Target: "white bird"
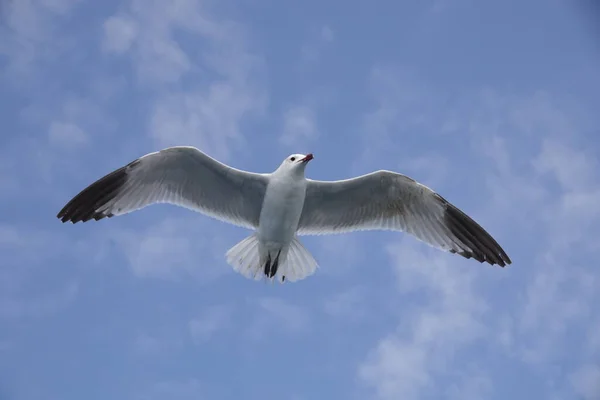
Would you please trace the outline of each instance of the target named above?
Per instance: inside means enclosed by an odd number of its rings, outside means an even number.
[[[210,157],[194,147],[177,146],[150,153],[110,173],[84,189],[64,206],[57,216],[63,222],[77,223],[125,214],[156,203],[169,203],[188,208],[229,223],[254,230],[252,234],[231,248],[226,254],[227,262],[238,272],[248,278],[284,281],[297,281],[313,274],[317,268],[317,262],[298,240],[298,235],[314,235],[340,233],[361,230],[388,230],[403,231],[436,248],[501,267],[512,262],[496,241],[475,221],[431,189],[402,174],[381,170],[347,180],[331,181],[318,181],[305,178],[305,168],[314,155],[293,154],[287,157],[274,172],[259,174],[233,168]]]

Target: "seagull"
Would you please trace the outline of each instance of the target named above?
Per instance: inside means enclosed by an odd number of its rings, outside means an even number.
[[[364,230],[384,230],[403,231],[435,248],[492,265],[504,267],[512,261],[494,238],[471,218],[430,188],[402,174],[381,170],[349,179],[333,181],[320,181],[305,178],[305,169],[314,154],[291,154],[271,173],[254,173],[234,168],[218,161],[192,146],[175,146],[147,154],[97,180],[71,199],[56,216],[63,222],[83,222],[121,215],[158,203],[174,204],[253,231],[250,235],[229,249],[225,255],[227,263],[237,272],[248,278],[294,282],[314,274],[319,265],[297,236],[333,234]]]

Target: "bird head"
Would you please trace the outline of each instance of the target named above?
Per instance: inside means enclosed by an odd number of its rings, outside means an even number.
[[[303,176],[306,166],[310,160],[314,158],[312,153],[304,155],[305,154],[292,154],[285,158],[279,167],[277,171],[293,174],[297,174]]]

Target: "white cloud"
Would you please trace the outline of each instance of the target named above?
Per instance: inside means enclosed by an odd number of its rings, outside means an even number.
[[[109,18],[105,23],[104,47],[129,56],[139,82],[158,91],[149,122],[150,136],[157,147],[176,145],[193,145],[225,161],[245,142],[239,126],[248,118],[263,116],[266,109],[267,99],[264,78],[263,60],[251,51],[248,43],[250,35],[240,24],[218,17],[214,10],[209,10],[204,2],[195,0],[179,0],[169,3],[131,0],[127,12]],[[176,38],[176,32],[185,32],[191,39],[186,41]],[[190,84],[177,85],[188,77],[194,77]]]
[[[317,241],[316,255],[319,266],[318,275],[338,276],[350,273],[354,268],[361,267],[364,260],[365,260],[364,243],[356,233],[352,235],[331,235],[319,236]]]
[[[448,398],[455,400],[479,400],[490,397],[493,392],[493,386],[492,379],[488,376],[481,372],[481,368],[471,368],[460,376],[461,379],[450,385],[448,392]]]
[[[199,344],[209,341],[215,333],[225,328],[230,323],[231,307],[221,305],[209,307],[198,317],[193,319],[189,322],[189,331],[194,343]]]
[[[104,22],[104,29],[103,48],[107,51],[119,54],[123,53],[129,50],[136,38],[138,29],[135,21],[128,17],[112,16]]]
[[[334,39],[334,33],[331,27],[326,25],[321,28],[321,35],[322,39],[326,42],[332,42]]]
[[[86,267],[90,267],[103,256],[103,246],[102,239],[93,236],[93,243],[75,238],[69,238],[63,231],[49,230],[41,228],[33,228],[26,226],[6,224],[0,224],[0,249],[4,254],[3,263],[0,264],[0,272],[7,271],[18,273],[30,273],[41,267],[46,266],[50,260],[61,258],[63,263],[69,260],[74,261],[76,266],[81,260],[85,260]],[[0,284],[4,283],[0,279]]]
[[[139,55],[139,59],[136,65],[139,76],[145,82],[167,83],[172,83],[176,82],[186,73],[191,69],[191,62],[186,54],[175,40],[167,38],[163,38],[153,37],[150,43],[142,41],[140,46],[143,50]]]
[[[586,351],[590,354],[600,354],[600,335],[597,334],[597,332],[600,332],[600,316],[596,316],[596,319],[590,323],[590,328],[587,334],[586,342],[587,342],[585,347]]]
[[[132,60],[139,76],[146,83],[165,83],[178,81],[183,75],[194,69],[214,68],[217,74],[227,77],[238,74],[237,78],[243,78],[254,63],[258,60],[246,50],[246,33],[239,24],[226,20],[217,18],[215,13],[208,9],[203,2],[195,0],[178,0],[170,3],[133,0],[129,2],[128,12],[110,18],[106,23],[110,27],[105,33],[105,40],[111,43],[112,27],[118,32],[127,31],[127,39],[135,32],[136,40],[132,49]],[[173,33],[181,29],[194,37],[194,47],[186,51],[184,43],[175,39]],[[202,50],[199,54],[197,44],[201,45]],[[118,44],[119,49],[126,46]]]
[[[107,50],[122,54],[131,49],[135,69],[140,80],[146,83],[166,84],[178,81],[191,67],[191,62],[177,41],[173,39],[173,30],[181,26],[186,14],[195,12],[195,2],[185,0],[168,3],[155,1],[149,2],[141,2],[137,0],[132,0],[129,4],[128,13],[121,13],[107,19],[104,24],[103,47]],[[197,19],[200,24],[202,19]],[[195,15],[189,15],[191,19]]]
[[[600,365],[587,364],[579,368],[575,373],[570,376],[570,380],[576,394],[583,400],[597,400],[600,396]]]
[[[118,238],[122,249],[135,274],[140,277],[156,278],[174,280],[192,277],[204,283],[210,282],[231,270],[223,267],[224,261],[224,253],[218,253],[216,249],[221,249],[220,236],[215,234],[215,230],[206,230],[205,225],[209,221],[201,221],[205,216],[192,214],[191,218],[185,219],[168,218],[161,221],[144,230],[135,231],[125,230],[116,232],[112,231],[108,234]],[[156,205],[151,207],[176,207],[167,205]],[[181,210],[185,212],[192,212],[187,210]],[[145,212],[141,209],[138,213]]]
[[[429,392],[437,393],[443,389],[432,384],[445,374],[445,366],[454,360],[455,354],[485,335],[487,330],[482,321],[483,316],[487,309],[486,301],[474,291],[478,273],[445,254],[416,243],[411,238],[407,238],[399,245],[389,245],[388,250],[397,278],[399,292],[406,296],[420,294],[414,306],[403,308],[405,312],[394,334],[386,335],[370,353],[366,360],[359,368],[359,375],[366,384],[374,388],[380,399],[391,399],[401,397],[408,400],[417,399]],[[454,365],[454,372],[458,371]]]
[[[69,240],[59,232],[46,230],[39,227],[31,228],[27,226],[4,224],[0,224],[0,253],[4,254],[0,267],[0,318],[21,319],[46,317],[61,312],[70,307],[80,294],[81,288],[79,280],[71,278],[57,279],[55,272],[46,268],[58,260],[59,264],[71,271],[75,271],[81,267],[90,268],[101,261],[102,243],[84,244],[77,240]],[[32,294],[29,289],[32,282],[37,283],[42,281],[46,283]]]
[[[303,308],[289,303],[281,299],[273,297],[266,297],[259,300],[259,304],[262,309],[270,314],[281,322],[285,328],[291,331],[302,331],[308,328],[309,320],[308,313]]]
[[[255,321],[250,328],[250,333],[251,337],[258,338],[264,337],[263,333],[267,330],[278,329],[282,329],[286,332],[291,333],[300,333],[309,330],[310,318],[308,312],[302,307],[290,303],[282,299],[274,297],[264,297],[257,300],[258,310]]]
[[[61,19],[66,18],[79,0],[16,0],[4,2],[0,19],[10,30],[5,31],[0,41],[0,53],[8,57],[8,68],[4,71],[10,74],[16,75],[22,79],[10,83],[26,86],[30,83],[27,79],[23,79],[23,75],[28,75],[28,78],[32,78],[31,73],[37,69],[36,61],[58,58],[70,44],[72,40],[62,35],[59,28]]]
[[[368,78],[367,91],[375,106],[365,114],[361,124],[363,153],[355,160],[354,169],[368,167],[381,168],[381,159],[390,158],[396,160],[412,160],[419,151],[426,156],[436,150],[432,143],[425,148],[416,146],[426,142],[422,140],[416,141],[406,140],[411,137],[428,138],[436,138],[456,133],[457,125],[464,122],[464,118],[457,121],[457,113],[442,104],[444,97],[437,95],[429,85],[421,79],[417,73],[407,68],[394,68],[390,66],[380,66],[373,68]]]
[[[0,182],[4,190],[5,198],[16,199],[20,197],[32,198],[41,194],[50,196],[47,201],[52,201],[58,190],[64,187],[65,179],[85,172],[86,168],[72,168],[75,163],[79,164],[78,155],[72,150],[83,150],[96,136],[105,137],[114,132],[115,118],[104,111],[105,107],[113,98],[113,93],[106,89],[111,79],[96,75],[93,80],[73,80],[70,73],[55,75],[54,70],[67,71],[72,65],[74,52],[68,51],[79,38],[75,36],[64,40],[61,30],[56,31],[50,28],[71,17],[69,2],[56,2],[51,4],[63,11],[58,16],[48,12],[40,2],[27,3],[26,11],[48,22],[49,28],[42,23],[40,29],[44,28],[44,40],[49,40],[53,43],[47,47],[27,37],[25,33],[17,30],[2,38],[8,43],[29,43],[36,56],[28,65],[19,65],[15,71],[6,70],[8,83],[26,100],[26,105],[14,115],[12,129],[19,134],[8,135],[0,155]],[[63,44],[64,48],[54,50],[55,42]],[[17,56],[11,53],[9,63]]]
[[[150,130],[153,139],[158,147],[165,147],[173,145],[192,145],[222,160],[227,160],[235,150],[239,149],[245,141],[240,131],[240,122],[247,114],[262,107],[259,99],[253,97],[252,90],[247,91],[228,83],[214,83],[205,91],[186,93],[179,93],[166,96],[157,103],[153,113]]]
[[[551,174],[564,189],[576,189],[586,185],[593,181],[593,169],[590,168],[590,163],[594,161],[585,155],[587,154],[571,148],[562,143],[556,138],[552,139],[544,139],[541,144],[541,150],[538,156],[533,161],[533,165],[539,174]]]
[[[33,297],[29,296],[16,296],[9,293],[3,293],[0,299],[0,318],[38,318],[54,314],[68,306],[76,299],[79,291],[79,284],[76,282],[71,282],[59,289],[46,294],[38,295]]]
[[[423,154],[408,158],[403,158],[398,161],[398,169],[407,175],[430,187],[440,187],[449,180],[450,163],[447,157],[438,153],[430,153],[428,154]]]
[[[149,355],[158,353],[163,350],[164,345],[163,341],[155,337],[149,335],[145,333],[137,335],[134,340],[134,344],[133,346],[136,352],[143,355]]]
[[[378,398],[391,400],[400,398],[408,400],[419,398],[422,389],[431,384],[431,377],[427,371],[428,364],[426,350],[415,346],[394,336],[381,339],[364,364],[360,366],[359,373],[360,378],[370,385],[375,387]]]
[[[565,271],[562,264],[557,264],[549,257],[543,262],[544,272],[535,275],[526,290],[526,297],[519,316],[520,329],[527,339],[520,339],[521,346],[520,351],[526,361],[536,363],[545,363],[550,359],[558,356],[565,350],[556,346],[571,327],[589,315],[590,311],[589,302],[594,296],[593,291],[596,290],[593,276],[589,276],[585,270],[575,265],[570,266],[569,271]]]
[[[324,311],[331,316],[341,319],[352,321],[358,321],[365,317],[367,310],[367,297],[365,288],[356,286],[342,291],[331,296],[324,301]]]
[[[150,332],[146,331],[139,332],[134,338],[132,348],[135,354],[142,357],[161,357],[167,354],[171,354],[182,349],[184,345],[184,341],[178,329],[165,325],[151,331]]]
[[[495,181],[493,186],[502,186],[512,193],[510,204],[501,193],[494,193],[495,200],[501,198],[509,205],[507,211],[519,207],[525,221],[534,221],[533,227],[520,224],[538,239],[531,250],[532,273],[523,290],[524,303],[515,312],[514,332],[512,341],[519,344],[516,350],[525,361],[544,367],[550,360],[559,360],[569,355],[567,340],[570,335],[583,329],[589,323],[600,317],[590,304],[600,301],[597,294],[600,287],[600,282],[582,257],[598,257],[598,248],[590,239],[598,234],[599,215],[593,205],[587,209],[573,206],[590,204],[585,199],[593,199],[600,189],[600,176],[597,172],[597,161],[587,150],[579,148],[571,142],[576,133],[584,129],[555,107],[545,95],[541,104],[522,102],[533,110],[532,117],[541,125],[537,129],[520,114],[519,124],[528,128],[528,134],[540,137],[538,153],[527,167],[513,170],[503,167],[505,177],[502,182]],[[560,121],[556,136],[538,136],[538,131],[547,127],[548,123],[541,118],[545,115],[552,121]],[[533,197],[528,195],[532,189],[539,194]],[[514,156],[506,165],[515,164]]]
[[[310,30],[308,38],[301,48],[301,59],[299,65],[303,68],[308,68],[313,66],[323,58],[323,54],[327,47],[332,45],[335,39],[335,33],[331,26],[327,25],[324,25],[318,28],[314,28]]]
[[[283,115],[283,132],[280,138],[280,143],[287,147],[298,147],[307,145],[318,136],[318,132],[315,113],[313,109],[307,106],[294,106],[286,110]]]
[[[62,14],[66,13],[79,3],[82,1],[80,0],[39,0],[39,4],[43,5],[45,7],[53,12],[58,14]]]
[[[444,185],[451,187],[453,178],[467,197],[472,189],[481,210],[477,213],[464,209],[493,234],[513,258],[514,265],[499,272],[450,254],[417,252],[415,246],[392,246],[391,254],[396,256],[400,296],[411,296],[414,306],[410,320],[404,314],[396,332],[383,336],[359,369],[359,375],[382,398],[417,398],[434,393],[488,392],[494,382],[484,367],[480,367],[481,381],[473,388],[458,386],[445,388],[443,365],[462,375],[468,371],[462,368],[482,336],[494,338],[486,343],[518,365],[536,368],[536,373],[553,376],[552,362],[584,363],[598,356],[591,341],[576,343],[571,338],[591,328],[600,318],[597,310],[589,305],[599,302],[600,283],[585,260],[599,255],[594,239],[598,234],[599,213],[594,205],[600,191],[597,156],[581,146],[580,134],[590,130],[583,108],[575,110],[557,103],[549,94],[537,93],[530,96],[504,96],[492,91],[467,91],[449,101],[412,73],[391,68],[375,69],[371,85],[377,107],[365,117],[365,131],[370,135],[362,162],[370,162],[378,155],[386,154],[388,147],[403,148],[395,142],[410,143],[410,135],[430,136],[428,151],[436,151],[436,143],[446,143],[444,127],[451,126],[452,141],[469,143],[470,147],[446,160],[446,178],[431,186],[452,199]],[[568,390],[569,383],[563,378],[548,379],[547,391]],[[476,293],[477,286],[488,287],[490,280],[496,282],[495,291]],[[436,107],[442,101],[454,107]],[[409,362],[413,362],[410,374],[406,376]],[[438,166],[432,159],[423,164]],[[405,163],[409,170],[412,156]]]
[[[20,233],[15,227],[10,225],[2,224],[0,227],[0,246],[4,248],[4,246],[13,248],[17,246],[21,246],[25,244],[24,239]]]
[[[78,148],[88,143],[89,139],[88,135],[78,126],[76,124],[68,122],[58,122],[56,121],[51,123],[49,131],[49,139],[52,144],[69,149]]]

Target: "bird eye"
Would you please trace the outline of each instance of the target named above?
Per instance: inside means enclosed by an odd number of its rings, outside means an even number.
[[[291,157],[290,159],[292,162],[295,161],[295,157]]]

